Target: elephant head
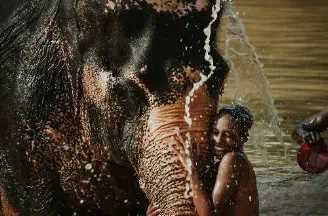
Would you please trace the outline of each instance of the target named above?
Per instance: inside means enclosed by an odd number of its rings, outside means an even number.
[[[170,146],[177,132],[190,137],[190,141],[198,144],[200,157],[199,166],[200,171],[209,163],[208,133],[228,69],[226,64],[216,48],[218,20],[212,24],[210,43],[210,54],[216,68],[212,76],[189,98],[191,103],[186,105],[186,98],[193,87],[204,76],[210,73],[209,64],[205,59],[205,44],[206,36],[203,31],[211,21],[212,6],[216,3],[210,0],[182,1],[150,0],[128,1],[93,0],[61,1],[32,0],[22,3],[2,30],[0,40],[1,76],[9,81],[0,85],[6,90],[1,103],[6,104],[0,110],[15,117],[1,119],[9,125],[2,131],[4,147],[3,166],[7,171],[2,173],[1,184],[16,207],[22,211],[49,215],[68,212],[83,212],[88,208],[91,214],[108,215],[137,214],[132,210],[147,205],[144,195],[162,208],[161,215],[195,215],[191,197],[186,196],[187,174],[184,168],[175,158]],[[14,148],[21,162],[15,163],[11,158]],[[11,181],[20,186],[16,191],[10,190]],[[185,110],[190,112],[190,121],[185,121]],[[26,184],[12,179],[26,179]],[[18,127],[20,132],[15,133],[10,129]],[[24,176],[13,170],[23,170]],[[21,143],[17,151],[16,142]]]

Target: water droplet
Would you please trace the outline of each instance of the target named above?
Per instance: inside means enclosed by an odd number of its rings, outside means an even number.
[[[85,166],[86,171],[87,170],[90,170],[92,168],[92,164],[91,163],[87,163]]]

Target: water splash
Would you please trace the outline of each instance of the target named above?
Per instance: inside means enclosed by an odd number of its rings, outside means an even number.
[[[204,33],[206,36],[204,48],[205,50],[205,57],[204,55],[205,60],[209,63],[210,72],[207,76],[201,72],[200,73],[200,80],[197,82],[193,84],[193,87],[189,92],[185,99],[185,111],[186,115],[184,117],[185,122],[187,123],[190,128],[192,124],[192,120],[190,117],[190,102],[191,102],[195,92],[196,91],[211,77],[214,72],[216,68],[214,65],[213,58],[209,53],[210,53],[210,46],[211,30],[212,24],[216,21],[218,14],[221,9],[222,5],[220,0],[216,0],[215,6],[214,4],[212,8],[212,13],[211,15],[212,19],[209,24],[207,28],[204,29]],[[187,155],[186,162],[186,168],[185,168],[188,174],[187,177],[186,185],[185,198],[188,198],[193,195],[188,193],[191,187],[189,182],[191,173],[192,173],[191,167],[190,150],[189,152],[191,141],[191,136],[188,132],[186,135],[187,139],[185,147],[186,157]]]
[[[250,143],[252,143],[258,148],[262,148],[262,152],[266,157],[265,142],[266,137],[275,135],[283,145],[282,133],[279,127],[279,120],[277,111],[274,105],[274,101],[270,93],[269,87],[269,83],[263,71],[263,66],[259,59],[254,47],[250,42],[245,32],[245,28],[233,6],[231,0],[227,1],[223,1],[217,0],[212,9],[212,19],[207,28],[203,29],[206,36],[204,50],[205,48],[205,59],[210,65],[210,72],[207,76],[200,72],[200,81],[194,84],[192,89],[185,98],[185,114],[184,119],[191,128],[192,122],[190,115],[190,104],[195,93],[212,75],[216,69],[213,63],[213,59],[210,54],[210,46],[211,26],[217,18],[217,15],[223,4],[225,9],[222,19],[228,19],[228,24],[225,25],[223,29],[226,35],[225,46],[225,59],[230,63],[230,74],[233,76],[229,79],[234,79],[235,84],[234,88],[227,91],[234,92],[233,99],[233,103],[243,104],[251,109],[255,117],[256,122],[254,124],[251,132]],[[186,167],[189,176],[191,173],[191,164]],[[191,143],[190,136],[186,134],[186,143]],[[186,155],[188,155],[189,150],[186,148]],[[186,190],[185,195],[189,195]],[[188,190],[190,186],[185,188]]]
[[[229,62],[231,76],[228,81],[229,86],[225,86],[228,95],[230,95],[229,103],[245,104],[252,112],[256,120],[252,128],[249,142],[253,144],[257,149],[261,148],[262,154],[266,157],[265,141],[269,137],[276,137],[282,145],[283,141],[282,133],[279,127],[279,120],[277,111],[274,105],[274,101],[270,93],[269,84],[263,70],[263,65],[260,61],[254,47],[250,42],[246,34],[244,25],[239,17],[239,13],[235,9],[231,1],[224,5],[225,10],[223,15],[222,20],[225,23],[221,32],[226,35],[219,36],[224,38],[224,58]],[[286,153],[286,144],[284,148]]]
[[[211,15],[212,19],[209,24],[207,28],[204,29],[204,33],[206,36],[204,48],[205,50],[205,60],[210,64],[209,69],[210,67],[210,72],[207,76],[200,72],[200,77],[201,79],[197,82],[193,84],[193,88],[189,91],[188,96],[186,96],[185,103],[185,111],[186,115],[184,117],[185,121],[191,128],[192,120],[190,117],[190,108],[189,106],[192,98],[195,92],[196,91],[213,75],[214,71],[216,68],[214,65],[213,59],[211,55],[209,54],[210,52],[210,44],[211,30],[212,24],[216,21],[217,17],[217,15],[221,9],[221,1],[217,0],[215,5],[213,5],[212,9],[212,13]]]
[[[184,147],[184,151],[186,152],[186,169],[187,173],[186,190],[184,194],[184,197],[187,199],[191,196],[193,195],[190,193],[191,189],[190,181],[190,177],[192,173],[191,167],[192,165],[190,149],[191,145],[191,136],[189,132],[186,133],[187,140]]]

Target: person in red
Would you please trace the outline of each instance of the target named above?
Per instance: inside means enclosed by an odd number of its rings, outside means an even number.
[[[328,147],[323,139],[320,134],[322,132],[328,128],[328,110],[325,110],[311,116],[300,123],[295,129],[292,134],[293,139],[301,145],[297,158],[299,164],[302,169],[312,174],[318,174],[323,172],[328,169]]]
[[[211,140],[211,144],[213,148],[213,152],[218,161],[215,167],[216,179],[210,195],[203,186],[196,168],[197,155],[195,146],[191,148],[191,167],[192,173],[190,177],[191,188],[194,202],[198,216],[222,215],[237,216],[259,216],[259,204],[255,173],[252,166],[243,150],[243,145],[248,140],[249,132],[253,122],[253,117],[249,110],[245,107],[240,105],[232,105],[224,107],[220,110],[212,127]],[[184,147],[184,141],[182,137],[178,136],[179,138],[176,143],[175,150],[178,157],[182,164],[186,167],[186,155]],[[151,204],[148,209],[147,216],[155,216],[160,214],[160,208],[155,204]]]

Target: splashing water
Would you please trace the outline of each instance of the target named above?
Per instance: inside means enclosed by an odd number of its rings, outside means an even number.
[[[214,65],[212,56],[208,53],[210,53],[210,44],[211,28],[212,24],[216,21],[217,17],[217,15],[221,9],[222,5],[220,0],[216,0],[216,4],[212,6],[212,13],[211,15],[212,19],[209,24],[207,28],[204,29],[204,34],[206,35],[205,46],[204,44],[205,54],[205,60],[210,63],[209,69],[210,67],[210,72],[207,76],[200,72],[200,76],[201,78],[198,82],[194,83],[193,87],[189,92],[185,99],[185,111],[186,115],[184,116],[184,120],[185,120],[189,127],[191,127],[192,123],[192,119],[190,117],[190,103],[193,96],[195,92],[196,91],[211,77],[214,72],[216,68]],[[187,141],[186,140],[185,150],[187,158],[186,159],[186,163],[187,179],[185,195],[185,198],[189,198],[193,194],[189,195],[190,185],[189,181],[191,173],[192,173],[191,166],[190,152],[189,150],[191,142],[191,137],[190,133],[186,133]]]
[[[187,132],[186,135],[187,139],[185,145],[184,150],[186,153],[186,169],[187,173],[186,182],[186,190],[183,197],[188,198],[193,195],[189,193],[191,190],[191,186],[189,182],[190,182],[190,177],[192,173],[191,167],[192,165],[191,157],[190,152],[191,142],[190,144],[191,138],[191,136],[189,132]]]
[[[204,44],[205,54],[205,60],[210,63],[209,69],[210,67],[210,72],[207,76],[200,72],[200,76],[201,78],[198,82],[194,83],[193,87],[190,91],[188,95],[185,100],[185,112],[186,114],[184,118],[187,124],[191,127],[192,121],[190,117],[190,110],[189,106],[192,98],[195,92],[196,91],[211,77],[214,72],[216,68],[213,63],[213,59],[211,55],[209,54],[210,50],[210,45],[211,28],[212,24],[216,21],[218,12],[220,11],[221,7],[221,1],[217,0],[215,5],[213,6],[212,11],[212,16],[211,14],[212,19],[209,24],[207,28],[203,29],[206,36],[205,45]]]
[[[223,102],[242,104],[246,105],[253,113],[255,120],[254,124],[250,133],[251,135],[249,141],[251,143],[264,154],[264,160],[266,156],[265,142],[267,137],[276,137],[281,144],[283,144],[282,132],[279,127],[279,121],[277,111],[274,105],[274,101],[270,93],[269,87],[269,83],[264,73],[262,64],[259,59],[254,47],[250,42],[245,32],[245,27],[239,17],[239,13],[235,10],[233,5],[230,2],[224,5],[225,9],[222,19],[223,22],[227,22],[224,26],[223,31],[219,31],[224,34],[219,38],[225,38],[224,43],[225,54],[224,57],[229,62],[231,76],[226,84],[225,88],[230,96],[229,100],[225,101],[223,96]],[[286,145],[285,146],[285,153],[287,152]]]
[[[266,156],[265,143],[266,136],[276,136],[280,143],[283,144],[282,132],[279,127],[279,120],[277,111],[274,105],[274,101],[270,93],[268,81],[263,71],[263,66],[259,59],[254,47],[250,42],[245,32],[245,28],[233,6],[231,0],[227,1],[223,0],[225,10],[222,19],[227,19],[229,23],[224,26],[224,31],[226,38],[224,42],[225,46],[225,58],[228,62],[230,66],[231,79],[234,79],[235,84],[234,88],[228,91],[234,92],[232,103],[243,104],[251,109],[256,120],[251,131],[250,143],[254,143],[255,146],[262,149],[262,153]],[[205,59],[210,65],[210,72],[207,76],[200,73],[201,80],[194,84],[192,89],[185,98],[185,114],[184,119],[191,128],[192,122],[190,115],[190,105],[194,93],[213,75],[215,68],[212,56],[209,54],[210,50],[210,45],[211,26],[215,21],[222,6],[221,1],[217,0],[212,9],[212,19],[207,28],[203,29],[206,36],[204,50],[205,48]],[[191,164],[189,148],[190,148],[191,138],[190,134],[186,134],[186,141],[189,145],[185,147],[187,158],[187,165],[186,170],[188,173],[187,181],[191,173]],[[185,189],[190,190],[190,184]],[[189,196],[186,190],[185,196]]]

